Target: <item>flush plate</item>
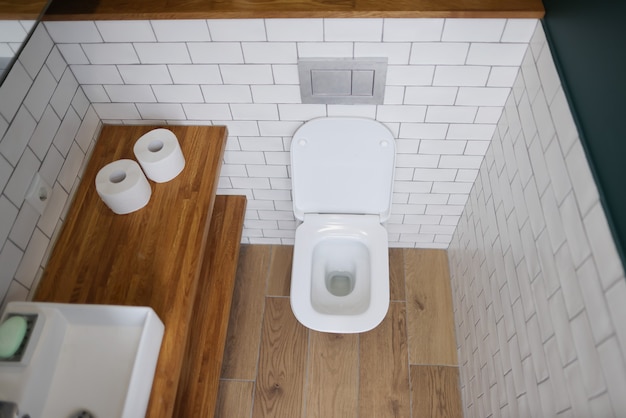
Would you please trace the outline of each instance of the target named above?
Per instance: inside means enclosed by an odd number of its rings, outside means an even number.
[[[302,103],[333,104],[383,104],[387,65],[387,58],[312,58],[299,60],[298,65]]]

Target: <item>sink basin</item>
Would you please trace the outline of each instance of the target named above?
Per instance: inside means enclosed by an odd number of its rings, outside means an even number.
[[[69,417],[85,411],[97,418],[135,418],[144,416],[147,408],[153,379],[164,330],[163,324],[154,311],[147,307],[19,302],[10,302],[4,311],[1,321],[13,315],[21,315],[28,319],[29,325],[27,340],[13,358],[0,362],[0,400],[14,402],[18,405],[20,417],[61,418]]]

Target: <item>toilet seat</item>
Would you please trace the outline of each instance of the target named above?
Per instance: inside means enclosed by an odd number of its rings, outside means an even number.
[[[317,213],[350,214],[374,214],[380,216],[380,222],[384,222],[390,217],[393,178],[395,167],[395,145],[393,135],[383,124],[374,120],[359,118],[326,117],[311,120],[299,128],[294,135],[291,145],[291,170],[293,204],[295,217],[302,221],[304,214]]]
[[[297,228],[294,249],[291,283],[291,304],[292,310],[297,319],[311,329],[322,332],[345,333],[356,333],[369,331],[378,325],[385,317],[389,304],[389,277],[387,232],[376,215],[367,215],[307,214],[303,223]],[[363,245],[368,251],[369,281],[357,280],[353,292],[342,300],[325,289],[325,300],[340,302],[349,310],[350,296],[357,299],[364,286],[369,286],[368,304],[362,312],[336,314],[326,313],[313,302],[312,293],[317,283],[318,291],[323,283],[312,278],[313,257],[316,246],[328,240],[345,240]]]

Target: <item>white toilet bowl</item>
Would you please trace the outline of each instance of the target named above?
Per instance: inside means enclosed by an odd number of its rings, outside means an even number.
[[[293,198],[295,217],[303,222],[296,229],[290,294],[292,311],[300,323],[311,329],[324,332],[347,333],[365,332],[374,328],[384,319],[389,305],[388,231],[381,224],[389,217],[395,159],[395,148],[393,136],[385,126],[373,120],[356,118],[319,118],[306,123],[294,135],[291,148]]]
[[[374,328],[384,319],[389,305],[389,279],[387,233],[376,215],[324,215],[312,214],[306,216],[306,221],[297,228],[294,249],[291,289],[291,304],[292,310],[298,321],[311,329],[324,332],[347,333],[365,332]]]

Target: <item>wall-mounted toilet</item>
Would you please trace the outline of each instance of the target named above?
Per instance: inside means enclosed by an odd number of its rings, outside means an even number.
[[[322,332],[345,333],[365,332],[377,326],[385,317],[389,304],[388,236],[382,224],[389,218],[395,165],[395,145],[392,133],[382,124],[371,119],[327,117],[311,120],[300,127],[293,136],[291,147],[291,172],[294,214],[301,223],[296,230],[290,293],[291,307],[298,321],[308,328]]]

